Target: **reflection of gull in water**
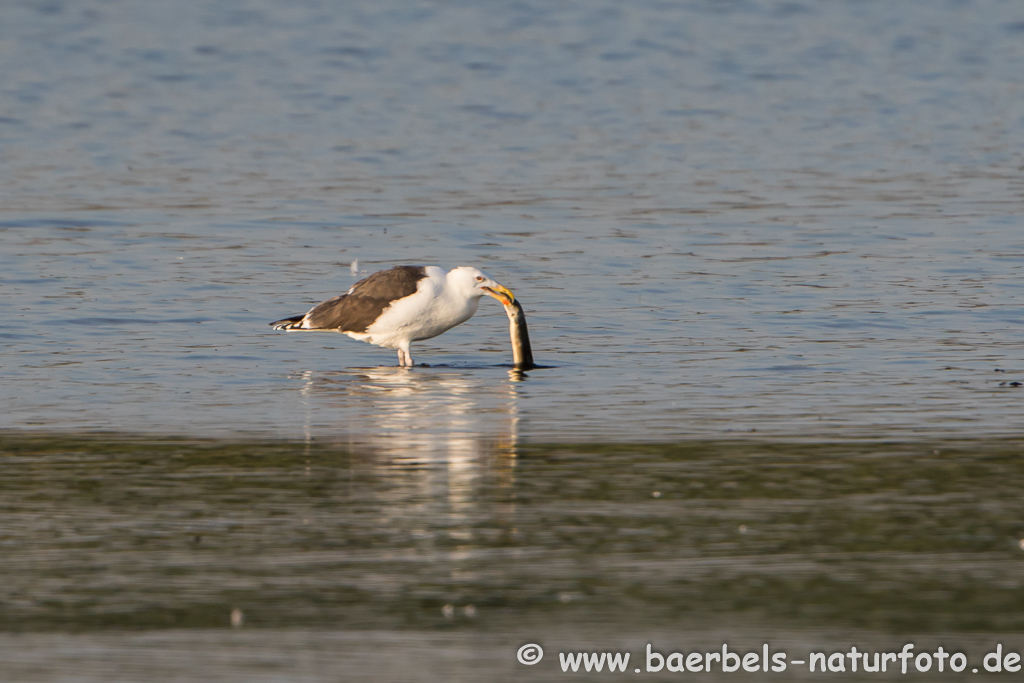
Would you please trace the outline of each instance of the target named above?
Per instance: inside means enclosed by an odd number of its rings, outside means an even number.
[[[462,460],[467,457],[476,457],[500,444],[504,450],[514,447],[517,441],[516,430],[519,419],[516,404],[518,389],[514,383],[522,380],[522,374],[510,370],[509,375],[447,368],[424,368],[422,372],[411,373],[402,369],[387,367],[325,372],[306,371],[298,375],[303,381],[302,393],[306,398],[310,433],[344,431],[351,445],[374,453],[387,454],[393,464],[411,464]]]
[[[519,422],[518,402],[523,374],[505,376],[503,368],[486,371],[428,367],[414,373],[400,367],[355,370],[299,373],[310,426],[308,434],[345,432],[357,467],[369,467],[389,483],[378,490],[380,505],[376,506],[379,527],[415,538],[419,549],[429,549],[453,561],[452,572],[472,572],[462,561],[472,557],[477,523],[481,514],[513,517],[515,504],[512,500],[482,511],[478,505],[483,487],[507,489],[514,485]]]

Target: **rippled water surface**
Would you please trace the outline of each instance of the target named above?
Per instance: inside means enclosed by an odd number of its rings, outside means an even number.
[[[374,438],[394,418],[408,428],[429,429],[438,410],[465,413],[452,431],[490,431],[489,414],[511,415],[528,439],[673,439],[737,431],[877,434],[894,430],[1012,432],[1018,425],[1020,393],[1006,387],[1020,369],[1022,236],[1022,12],[1015,3],[920,3],[897,10],[880,3],[653,3],[484,6],[475,4],[185,5],[126,2],[13,7],[5,27],[4,189],[0,190],[5,373],[3,426],[203,433],[260,432],[289,437],[317,432]],[[478,264],[515,291],[526,304],[538,357],[554,367],[513,385],[500,366],[511,361],[504,317],[490,299],[472,322],[418,348],[417,360],[436,366],[405,374],[390,369],[395,354],[335,336],[273,333],[265,324],[348,288],[354,259],[368,272],[399,263]]]
[[[0,669],[10,680],[133,680],[179,676],[186,680],[481,680],[549,680],[561,676],[557,652],[599,649],[630,652],[638,660],[650,641],[665,652],[731,648],[790,652],[900,649],[905,642],[965,651],[977,661],[997,643],[1020,649],[1024,618],[1020,566],[1022,447],[1019,441],[899,443],[686,442],[682,444],[517,446],[499,443],[464,451],[453,444],[443,462],[414,462],[337,444],[7,436],[1,440],[4,518],[0,572]],[[513,659],[518,647],[541,642],[550,656],[535,669],[525,669]],[[235,610],[243,625],[228,626]]]
[[[540,680],[556,670],[512,666],[527,624],[564,643],[642,633],[700,635],[706,622],[738,638],[845,643],[831,628],[875,642],[896,631],[976,633],[1020,630],[1015,599],[1020,512],[1013,496],[1024,387],[1021,289],[1024,260],[1024,7],[1012,1],[884,2],[292,2],[148,3],[131,0],[8,3],[0,27],[0,268],[0,407],[7,517],[0,663],[18,680],[138,679],[157,660],[162,677],[186,676],[179,651],[225,678],[343,681],[345,665],[369,677]],[[477,265],[517,293],[527,312],[539,371],[512,373],[506,316],[490,299],[467,324],[413,348],[419,367],[398,369],[394,353],[334,335],[273,332],[266,324],[347,289],[360,275],[397,264]],[[407,653],[378,668],[346,654],[381,647]],[[245,627],[227,631],[235,606],[249,615]],[[93,651],[88,667],[60,664]]]

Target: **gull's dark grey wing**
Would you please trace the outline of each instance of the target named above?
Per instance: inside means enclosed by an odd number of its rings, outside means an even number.
[[[363,333],[394,301],[416,293],[419,281],[426,277],[426,268],[419,266],[399,266],[375,273],[354,284],[348,293],[333,297],[319,304],[302,316],[293,316],[270,324],[276,329],[338,330],[336,331]]]

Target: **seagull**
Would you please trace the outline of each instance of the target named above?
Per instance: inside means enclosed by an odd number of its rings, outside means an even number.
[[[275,330],[308,330],[341,332],[352,338],[386,348],[397,349],[400,366],[410,367],[414,365],[410,350],[411,342],[433,338],[466,321],[476,312],[480,299],[486,294],[505,304],[515,300],[512,292],[474,267],[461,266],[448,271],[436,266],[398,266],[377,272],[357,282],[344,294],[327,299],[305,313],[269,323]]]

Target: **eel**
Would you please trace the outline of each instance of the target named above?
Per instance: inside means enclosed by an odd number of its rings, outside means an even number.
[[[513,354],[513,362],[515,370],[528,370],[536,368],[531,347],[524,311],[519,301],[502,299],[502,303],[510,323],[509,327]]]

